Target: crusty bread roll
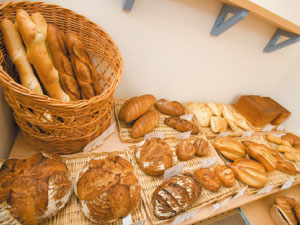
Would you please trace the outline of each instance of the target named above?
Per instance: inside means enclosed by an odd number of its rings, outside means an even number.
[[[296,169],[295,167],[292,163],[285,161],[281,160],[277,160],[279,161],[276,161],[276,169],[280,171],[291,175],[295,175],[299,173]]]
[[[217,165],[214,170],[214,172],[221,182],[222,185],[226,187],[232,187],[234,185],[235,181],[234,174],[231,168],[225,165]]]
[[[242,141],[242,142],[246,147],[247,145],[247,152],[250,157],[258,161],[263,164],[263,165],[269,173],[270,172],[274,171],[276,167],[276,160],[274,156],[269,152],[266,146],[262,144],[258,144],[254,142],[250,141]]]
[[[210,122],[211,130],[215,133],[226,132],[227,130],[228,124],[226,120],[224,118],[216,116],[212,116]]]
[[[290,133],[286,133],[288,134],[284,135],[281,137],[282,139],[287,141],[291,143],[290,144],[294,146],[295,145],[300,144],[300,137],[297,136],[297,135]]]
[[[168,117],[170,118],[166,118],[164,121],[165,124],[179,131],[184,132],[191,131],[191,134],[196,134],[200,131],[199,130],[198,126],[194,123],[190,121],[183,119],[182,119],[178,117]]]
[[[170,101],[163,99],[159,99],[155,104],[155,108],[159,111],[165,114],[172,116],[180,116],[185,114],[185,110],[182,104],[176,101]]]
[[[163,140],[159,138],[151,138],[153,139],[148,140],[139,148],[135,150],[135,157],[137,162],[140,167],[146,174],[155,176],[163,174],[165,170],[171,167],[172,167],[174,159],[173,151],[171,149],[168,143]]]
[[[132,127],[130,131],[130,134],[132,138],[138,138],[143,136],[148,133],[158,124],[159,120],[159,116],[158,112],[154,110],[151,110],[147,112],[137,120],[135,122]]]
[[[296,152],[300,152],[300,151],[293,147],[285,145],[278,145],[280,146],[276,146],[276,150],[282,153],[289,153]]]
[[[276,144],[281,145],[291,146],[291,144],[286,140],[284,140],[278,137],[273,135],[274,134],[268,133],[270,134],[266,134],[265,137],[265,138],[269,141]]]
[[[115,156],[109,156],[103,159],[95,160],[93,159],[86,164],[76,175],[74,187],[74,191],[81,203],[83,212],[86,217],[92,221],[98,223],[105,224],[116,220],[116,219],[125,217],[136,209],[141,199],[141,188],[135,175],[133,167],[128,161],[119,156],[113,155]]]
[[[25,10],[18,9],[16,15],[16,19],[19,30],[22,36],[24,42],[27,48],[27,57],[29,61],[35,68],[42,83],[46,89],[50,97],[58,99],[62,101],[69,101],[70,99],[68,95],[63,91],[60,85],[59,80],[58,71],[54,67],[52,60],[48,52],[45,40],[44,31],[39,29],[37,25],[33,22],[31,18]],[[43,24],[43,22],[40,23]]]
[[[10,159],[5,161],[0,170],[0,224],[7,225],[37,225],[42,223],[55,214],[64,207],[69,200],[72,192],[72,181],[68,169],[66,165],[59,156],[51,154],[44,154],[38,153],[27,159]]]
[[[233,160],[240,158],[244,158],[246,155],[246,149],[244,145],[237,140],[233,138],[224,137],[222,138],[216,139],[213,144],[216,149],[225,157],[228,159]]]
[[[206,168],[202,168],[195,170],[194,173],[197,179],[205,189],[212,191],[218,191],[221,186],[221,183],[219,179],[210,169]]]
[[[210,150],[209,144],[207,140],[203,139],[196,139],[194,142],[195,151],[195,155],[199,157],[203,157],[208,155]]]
[[[53,58],[54,64],[59,73],[60,81],[62,87],[65,92],[70,96],[70,100],[74,101],[79,100],[80,100],[80,94],[76,79],[75,78],[70,60],[69,61],[67,50],[64,39],[64,34],[59,28],[52,24],[49,24],[47,30],[47,35],[49,47]]]
[[[152,196],[151,202],[154,210],[154,215],[158,218],[162,220],[164,219],[168,219],[184,211],[188,207],[196,201],[199,197],[201,193],[201,186],[192,173],[186,173],[176,175],[164,181],[161,185],[157,187]]]
[[[1,28],[2,34],[7,52],[14,65],[15,65],[20,77],[21,84],[33,92],[40,94],[44,94],[38,80],[36,77],[30,64],[28,61],[24,47],[19,33],[16,26],[10,21],[4,18],[1,22]]]
[[[285,154],[284,152],[284,157],[289,160],[295,162],[300,162],[300,153],[298,152],[286,152]]]
[[[267,174],[265,170],[265,167],[260,163],[250,159],[236,159],[231,165],[230,163],[230,167],[233,170],[235,177],[239,180],[252,187],[261,188],[267,183],[268,177],[267,179]]]
[[[67,33],[65,37],[66,47],[67,45],[69,55],[70,55],[72,66],[74,70],[77,81],[80,88],[82,99],[89,99],[93,97],[102,93],[102,89],[100,86],[100,82],[99,77],[92,59],[85,49],[83,43],[79,39],[74,33]]]
[[[131,122],[135,120],[152,108],[156,101],[156,100],[154,96],[150,94],[146,94],[146,95],[137,96],[129,99],[123,104],[119,112],[119,113],[118,117],[120,121],[123,121],[128,123]]]
[[[195,149],[194,144],[187,140],[183,140],[177,144],[176,150],[176,154],[179,160],[184,161],[189,160],[193,158],[195,154]]]

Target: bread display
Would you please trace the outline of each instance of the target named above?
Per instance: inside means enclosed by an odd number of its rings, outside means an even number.
[[[217,191],[220,189],[221,185],[221,183],[219,179],[210,169],[206,168],[201,168],[194,171],[194,175],[195,175],[197,179],[201,184],[204,188],[210,191]]]
[[[226,132],[227,130],[228,123],[227,122],[224,118],[216,116],[212,116],[211,119],[210,123],[211,129],[214,133]]]
[[[222,114],[223,110],[223,105],[219,103],[216,103],[211,102],[207,103],[207,105],[210,110],[215,116],[219,116],[219,118]]]
[[[128,123],[134,121],[153,107],[156,101],[155,97],[153,95],[147,94],[148,95],[143,95],[135,97],[132,98],[126,101],[122,106],[119,112],[118,117],[120,121],[123,121]]]
[[[5,161],[0,170],[0,224],[10,224],[37,225],[41,223],[56,214],[59,210],[63,208],[69,200],[72,190],[72,183],[67,166],[66,165],[59,156],[50,154],[42,154],[38,153],[27,159],[10,159]]]
[[[27,49],[27,56],[28,60],[34,67],[42,83],[46,89],[50,97],[58,99],[62,101],[69,101],[70,97],[63,91],[60,85],[59,80],[58,71],[54,67],[51,57],[47,49],[46,42],[45,31],[38,28],[38,26],[45,23],[42,21],[38,22],[31,19],[27,12],[21,9],[18,9],[16,15],[17,25]],[[41,15],[39,19],[43,18]]]
[[[217,165],[214,170],[215,175],[218,177],[222,185],[226,187],[232,187],[234,185],[235,181],[234,174],[231,168],[225,165]]]
[[[136,149],[135,153],[135,157],[137,162],[139,166],[146,174],[155,176],[163,174],[165,170],[173,166],[173,152],[170,147],[168,143],[167,143],[163,140],[159,138],[153,138],[151,139],[146,141],[140,148]]]
[[[93,97],[102,93],[102,89],[100,86],[100,82],[99,77],[92,59],[88,53],[85,49],[83,44],[74,33],[66,33],[65,40],[69,55],[70,55],[71,63],[76,76],[77,81],[79,86],[82,99],[89,99]]]
[[[216,149],[217,150],[225,157],[228,159],[233,160],[240,158],[244,158],[246,155],[246,149],[244,145],[237,140],[233,138],[223,137],[224,138],[219,138],[215,140],[213,144]]]
[[[126,216],[135,210],[139,203],[141,198],[141,188],[135,175],[133,167],[128,161],[119,156],[110,156],[99,160],[91,160],[77,173],[74,186],[75,193],[81,203],[83,212],[86,217],[92,221],[98,223],[104,223],[111,222],[119,218],[127,217]]]
[[[196,134],[200,131],[199,130],[198,126],[194,123],[190,121],[183,119],[182,119],[178,117],[168,117],[170,118],[166,118],[164,121],[165,124],[179,131],[184,132],[191,131],[192,134]]]
[[[199,157],[203,157],[208,155],[209,153],[209,147],[210,149],[208,141],[204,139],[196,139],[194,142],[195,151],[195,155]]]
[[[155,104],[155,108],[159,111],[165,114],[172,116],[177,116],[177,117],[185,114],[185,110],[182,104],[176,101],[170,101],[163,99],[159,99]]]
[[[275,170],[276,166],[276,160],[274,156],[268,151],[267,146],[250,141],[242,141],[242,142],[246,147],[247,145],[247,152],[250,157],[260,162],[265,168],[268,172],[271,172]]]
[[[283,141],[284,140],[288,141],[291,145],[295,146],[293,145],[299,145],[300,143],[300,137],[297,136],[291,133],[288,133],[286,134],[281,137]]]
[[[132,138],[138,138],[143,136],[147,133],[148,133],[158,124],[159,120],[159,116],[158,112],[154,110],[150,110],[143,115],[137,120],[136,120],[131,129],[130,134]]]
[[[178,143],[176,149],[176,154],[179,160],[184,161],[189,160],[193,158],[195,154],[195,148],[192,142],[191,142],[187,140],[183,140]]]
[[[201,193],[201,186],[200,184],[192,173],[183,173],[172,177],[164,181],[161,185],[157,187],[152,195],[151,201],[153,210],[156,217],[162,220],[171,218],[180,213],[185,211],[185,209],[196,201],[199,197]]]
[[[71,63],[68,57],[68,53],[66,47],[64,34],[59,28],[52,24],[49,24],[47,28],[47,35],[49,47],[51,51],[53,60],[55,67],[58,71],[61,85],[64,91],[70,96],[70,100],[74,101],[79,100],[81,99],[80,92],[78,86],[72,67]]]
[[[286,140],[284,140],[272,134],[266,134],[265,137],[268,141],[276,144],[281,145],[291,146],[291,144]]]
[[[276,224],[277,224],[281,221],[277,221],[283,219],[285,223],[293,225],[297,225],[300,220],[300,215],[299,210],[300,205],[299,204],[294,198],[286,196],[279,196],[274,199],[274,204],[271,211],[273,219],[275,220]]]
[[[4,19],[1,22],[1,29],[2,35],[8,55],[11,60],[15,66],[18,72],[20,78],[21,84],[33,92],[39,94],[43,94],[43,92],[40,84],[34,73],[32,68],[27,58],[24,46],[23,45],[22,40],[15,24],[13,24],[10,20]]]
[[[252,187],[258,188],[262,188],[267,182],[268,178],[267,179],[267,174],[264,166],[260,163],[250,159],[236,159],[231,165],[230,163],[230,168],[233,170],[235,177],[239,180]]]

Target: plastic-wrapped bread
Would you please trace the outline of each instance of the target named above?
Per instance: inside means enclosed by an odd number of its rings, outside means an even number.
[[[63,91],[60,85],[59,80],[58,71],[54,67],[52,60],[46,46],[44,31],[39,29],[37,25],[33,22],[31,18],[25,10],[18,9],[16,14],[16,18],[17,24],[23,40],[27,48],[27,57],[29,61],[34,67],[42,83],[46,89],[49,96],[62,101],[69,101],[70,99],[68,95]]]
[[[69,200],[72,192],[72,181],[68,169],[59,156],[50,154],[42,154],[38,153],[27,159],[10,159],[5,161],[0,170],[0,220],[0,224],[7,225],[37,225],[45,221],[64,207]]]
[[[158,112],[154,110],[151,110],[147,112],[137,120],[135,122],[132,127],[130,131],[130,134],[132,138],[138,138],[143,136],[147,133],[148,133],[158,124],[159,120],[159,116]]]
[[[7,52],[14,65],[15,65],[20,77],[21,84],[33,92],[39,94],[43,94],[43,92],[39,82],[35,75],[31,66],[28,61],[24,47],[19,33],[15,24],[10,21],[4,18],[1,22],[1,28],[2,34]]]
[[[91,159],[77,174],[75,179],[74,190],[75,193],[81,203],[83,212],[86,217],[92,221],[98,223],[107,223],[115,221],[116,219],[125,217],[136,209],[141,199],[141,188],[135,175],[133,167],[128,161],[118,156],[109,156],[103,159],[97,160]]]

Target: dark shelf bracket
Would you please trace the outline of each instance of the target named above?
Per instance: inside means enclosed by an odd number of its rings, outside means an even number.
[[[210,34],[214,36],[217,36],[233,26],[242,20],[248,15],[248,11],[244,9],[230,5],[224,4],[223,5],[219,14],[211,31]],[[230,18],[226,19],[226,18],[228,14],[233,14]]]
[[[276,31],[264,49],[263,52],[269,53],[277,50],[290,45],[296,43],[300,41],[300,36],[296,34],[280,29],[277,29]],[[277,44],[278,40],[283,36],[289,39],[287,39],[278,43]]]
[[[131,11],[132,8],[134,4],[135,0],[123,0],[123,2],[122,6],[123,10],[130,11]]]

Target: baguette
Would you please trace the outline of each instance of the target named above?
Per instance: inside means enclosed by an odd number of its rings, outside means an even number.
[[[25,50],[19,33],[16,26],[10,21],[4,18],[1,22],[1,28],[2,34],[7,52],[14,65],[15,65],[20,77],[21,84],[33,92],[39,94],[43,94],[43,92],[39,82],[35,75],[31,66],[27,58]]]
[[[222,138],[216,139],[214,143],[213,144],[216,149],[225,157],[231,160],[234,160],[240,158],[244,158],[246,155],[246,150],[245,146],[235,139],[226,137],[224,137]]]
[[[181,103],[180,103],[176,101],[170,101],[163,99],[159,99],[155,104],[155,108],[159,111],[165,114],[172,116],[180,116],[185,114],[185,110]]]
[[[64,35],[62,31],[58,29],[55,25],[51,24],[49,24],[47,30],[47,34],[49,46],[50,49],[53,57],[54,64],[59,73],[60,80],[63,90],[70,96],[70,100],[74,101],[79,100],[80,100],[80,94],[76,79],[75,78],[70,60],[69,60],[66,46],[64,40]]]
[[[82,42],[78,38],[74,33],[66,33],[65,40],[69,55],[70,55],[71,62],[78,84],[80,88],[82,99],[89,99],[93,97],[102,93],[102,88],[101,90],[98,74],[94,65],[91,58],[85,49]]]
[[[120,121],[123,121],[128,123],[133,121],[135,120],[152,108],[156,101],[155,97],[153,95],[147,94],[146,95],[142,95],[140,96],[134,97],[126,101],[122,106],[119,112],[118,117]]]
[[[159,116],[158,112],[154,110],[150,110],[142,116],[134,123],[132,128],[131,129],[130,134],[132,138],[138,138],[143,136],[147,133],[149,132],[158,124],[159,120]]]
[[[26,11],[18,8],[16,15],[16,19],[20,33],[27,48],[27,57],[30,63],[33,64],[42,83],[46,89],[50,97],[64,101],[69,101],[70,99],[68,95],[63,91],[60,85],[59,80],[58,71],[54,67],[53,63],[49,54],[46,46],[45,37],[42,30],[40,30],[36,24],[32,20]]]

